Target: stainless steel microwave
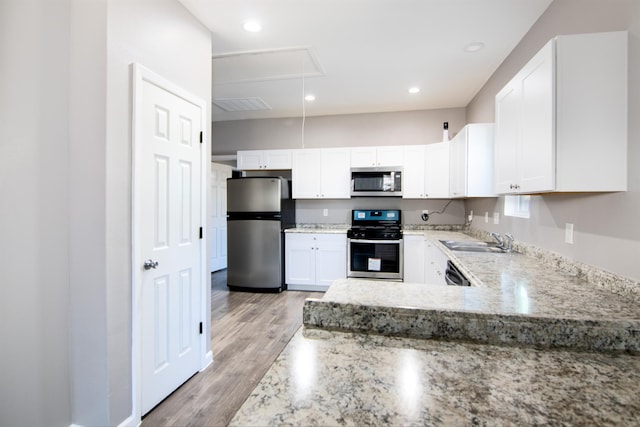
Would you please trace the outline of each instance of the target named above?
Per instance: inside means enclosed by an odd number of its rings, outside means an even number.
[[[367,196],[371,197],[384,196],[402,196],[402,167],[370,167],[366,168],[351,168],[351,196]]]

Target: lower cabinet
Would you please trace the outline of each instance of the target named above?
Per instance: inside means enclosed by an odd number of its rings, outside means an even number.
[[[404,282],[419,283],[423,283],[429,285],[446,285],[445,277],[445,273],[448,257],[428,239],[420,235],[404,235]]]
[[[347,243],[346,234],[302,233],[285,233],[285,281],[289,290],[326,291],[334,280],[347,277],[346,257]]]

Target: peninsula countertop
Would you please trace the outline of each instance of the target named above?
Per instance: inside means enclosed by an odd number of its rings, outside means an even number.
[[[592,283],[580,276],[568,273],[538,258],[518,253],[486,253],[449,251],[438,240],[475,240],[471,236],[458,232],[436,231],[417,231],[432,241],[455,263],[472,282],[472,287],[439,286],[414,283],[355,279],[335,280],[321,300],[308,300],[305,306],[304,322],[306,326],[343,330],[423,337],[443,337],[467,339],[493,343],[511,343],[607,350],[615,349],[640,350],[640,307],[632,295],[622,295]]]

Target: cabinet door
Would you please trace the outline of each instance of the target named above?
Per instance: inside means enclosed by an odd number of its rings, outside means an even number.
[[[242,151],[237,151],[237,168],[240,170],[254,170],[261,169],[263,161],[262,158],[262,150],[246,150]]]
[[[288,285],[311,285],[315,284],[315,260],[316,246],[312,234],[304,233],[285,233],[285,283]]]
[[[519,174],[518,186],[520,184],[519,192],[549,191],[555,188],[555,153],[554,118],[555,114],[553,86],[554,82],[553,73],[554,66],[553,59],[553,43],[549,43],[521,70],[521,105],[519,127],[519,142],[517,152],[517,162]]]
[[[286,170],[292,168],[291,150],[267,150],[263,152],[263,159],[264,165],[266,169],[279,170]]]
[[[384,146],[382,147],[377,147],[376,154],[377,162],[377,166],[403,166],[403,151],[402,147],[396,146]]]
[[[292,194],[294,199],[311,199],[320,198],[321,168],[321,151],[318,149],[303,149],[299,150],[294,150],[292,154]]]
[[[404,236],[404,282],[419,283],[425,283],[425,240],[423,236],[412,235]]]
[[[448,258],[441,250],[431,243],[427,241],[425,248],[425,283],[435,285],[446,285],[445,274]]]
[[[321,184],[321,189],[319,197],[323,198],[344,199],[350,198],[350,149],[321,149],[321,173],[316,178]]]
[[[346,235],[342,234],[315,234],[316,244],[316,276],[315,280],[316,284],[328,287],[334,280],[346,278],[347,270],[347,244]]]
[[[375,147],[355,147],[350,149],[350,167],[369,167],[376,166],[377,160],[377,155]]]
[[[466,185],[467,181],[467,129],[466,125],[450,142],[450,193],[451,197],[464,197],[467,193]]]
[[[432,198],[449,198],[449,142],[442,142],[440,143],[430,144],[425,147],[425,197]]]
[[[495,108],[495,121],[496,119],[494,150],[494,192],[502,194],[515,192],[518,179],[517,150],[518,142],[519,141],[521,92],[519,83],[514,79],[508,84],[496,95]]]
[[[402,182],[403,188],[403,198],[408,199],[416,199],[425,198],[425,145],[417,145],[415,146],[404,146],[403,173],[403,178]]]

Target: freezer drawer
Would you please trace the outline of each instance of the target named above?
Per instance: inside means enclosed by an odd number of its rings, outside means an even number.
[[[281,222],[276,220],[229,220],[227,224],[228,242],[228,287],[282,290],[284,282],[283,261],[283,234],[281,230]]]

